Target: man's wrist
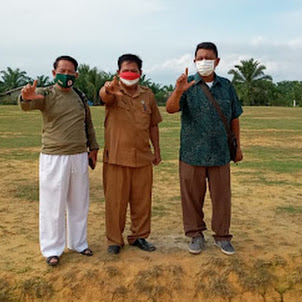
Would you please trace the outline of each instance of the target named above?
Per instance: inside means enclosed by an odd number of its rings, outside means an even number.
[[[175,90],[174,93],[176,97],[181,97],[183,93],[183,91],[179,90]]]
[[[29,100],[27,100],[23,99],[22,95],[20,95],[20,100],[21,102],[25,102]]]
[[[108,92],[107,88],[104,89],[106,94],[112,96],[114,95],[109,91]]]

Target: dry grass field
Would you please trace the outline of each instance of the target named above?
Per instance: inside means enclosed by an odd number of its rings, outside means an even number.
[[[89,215],[88,236],[89,244],[95,255],[89,258],[67,250],[62,256],[59,267],[48,267],[40,253],[38,238],[38,162],[41,134],[41,117],[39,112],[21,112],[17,106],[0,106],[0,298],[0,302],[21,301],[84,301],[157,301],[270,302],[274,301],[295,302],[302,300],[302,108],[244,107],[244,113],[241,119],[242,148],[244,153],[244,161],[238,165],[232,164],[233,211],[231,232],[234,236],[233,243],[237,252],[234,256],[223,255],[214,245],[210,228],[211,204],[207,195],[205,209],[206,219],[209,229],[206,233],[206,248],[199,256],[190,255],[187,250],[188,239],[183,234],[178,175],[178,154],[180,119],[179,115],[169,115],[161,108],[164,121],[160,124],[162,159],[160,166],[154,168],[152,231],[150,239],[158,248],[154,253],[147,253],[126,245],[118,256],[107,255],[104,225],[104,202],[102,186],[102,165],[100,161],[95,171],[90,171],[91,202]],[[103,123],[104,107],[94,107],[92,111],[99,142],[103,146]],[[129,229],[129,222],[126,227],[125,236]]]

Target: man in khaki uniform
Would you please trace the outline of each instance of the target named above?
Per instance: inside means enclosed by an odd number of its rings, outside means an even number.
[[[118,68],[119,82],[115,76],[112,82],[106,82],[100,91],[101,100],[106,104],[105,127],[105,144],[103,158],[103,181],[106,204],[106,234],[108,242],[108,252],[115,254],[119,253],[124,244],[123,235],[128,201],[130,205],[131,227],[131,233],[128,237],[128,243],[145,251],[155,251],[155,246],[145,240],[150,234],[152,177],[153,172],[152,164],[157,165],[161,162],[159,143],[159,135],[158,124],[162,119],[152,91],[148,88],[138,85],[139,79],[142,73],[142,62],[140,58],[131,54],[124,54],[118,60]],[[150,140],[153,146],[154,154],[150,148]]]
[[[88,161],[87,148],[90,152],[89,157],[96,165],[98,148],[89,108],[81,92],[81,97],[72,87],[78,75],[77,70],[78,62],[70,56],[60,56],[55,61],[53,66],[54,86],[36,89],[37,81],[32,85],[28,84],[22,89],[19,101],[21,109],[25,111],[34,110],[40,110],[43,117],[42,150],[40,156],[40,169],[39,174],[40,184],[39,191],[40,195],[39,204],[40,247],[43,255],[49,265],[54,266],[59,263],[59,258],[65,249],[65,240],[66,236],[68,249],[76,251],[86,256],[92,256],[92,251],[88,248],[87,237],[87,220],[89,205],[89,192]],[[67,220],[67,237],[65,233],[65,209]]]

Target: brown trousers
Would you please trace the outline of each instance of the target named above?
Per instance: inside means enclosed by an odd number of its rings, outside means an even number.
[[[193,166],[181,161],[179,164],[180,181],[182,204],[184,230],[187,237],[194,237],[202,235],[202,232],[207,229],[204,219],[203,205],[206,192],[206,179],[208,179],[208,183],[212,205],[212,230],[214,233],[213,237],[217,240],[231,240],[232,236],[229,232],[231,217],[231,198],[230,175],[230,165],[228,164],[223,166],[211,167],[207,167]]]
[[[104,163],[103,168],[103,183],[105,198],[106,236],[108,241],[108,245],[115,245],[124,246],[123,234],[126,221],[127,205],[130,204],[131,232],[127,239],[130,245],[138,238],[146,238],[149,236],[151,228],[151,198],[153,175],[152,165],[142,167],[134,168]]]

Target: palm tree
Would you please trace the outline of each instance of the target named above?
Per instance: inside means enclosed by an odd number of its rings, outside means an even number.
[[[37,76],[38,83],[37,84],[38,87],[45,87],[53,84],[53,83],[48,76],[40,75],[42,76]]]
[[[140,78],[139,84],[143,86],[150,87],[150,86],[152,83],[151,79],[147,78],[146,79],[146,75],[144,73]]]
[[[14,70],[12,68],[8,67],[7,66],[7,71],[2,70],[0,72],[2,75],[2,84],[1,82],[2,90],[5,91],[9,90],[23,86],[29,82],[30,80],[31,79],[27,76],[25,71],[22,71],[18,68]]]
[[[99,104],[99,95],[98,95],[100,88],[104,85],[106,81],[111,81],[113,78],[113,74],[102,71],[100,71],[95,67],[91,69],[89,65],[85,64],[83,64],[79,66],[78,71],[79,75],[76,81],[76,87],[77,87],[84,92],[91,101],[95,104]]]
[[[259,91],[261,85],[267,81],[272,81],[272,77],[263,73],[266,68],[264,65],[260,65],[260,62],[252,58],[249,60],[240,60],[241,65],[235,65],[235,69],[232,69],[227,73],[233,75],[232,81],[237,89],[239,98],[243,100],[244,104],[251,105],[255,104],[255,96]]]
[[[4,92],[4,86],[2,81],[0,79],[0,94],[3,90]]]
[[[89,71],[86,78],[88,93],[94,104],[98,103],[99,97],[98,93],[100,88],[104,83],[103,79],[101,74],[95,66],[94,68]]]
[[[175,87],[175,86],[171,84],[169,85],[165,85],[163,88],[165,91],[169,93],[174,91]]]

